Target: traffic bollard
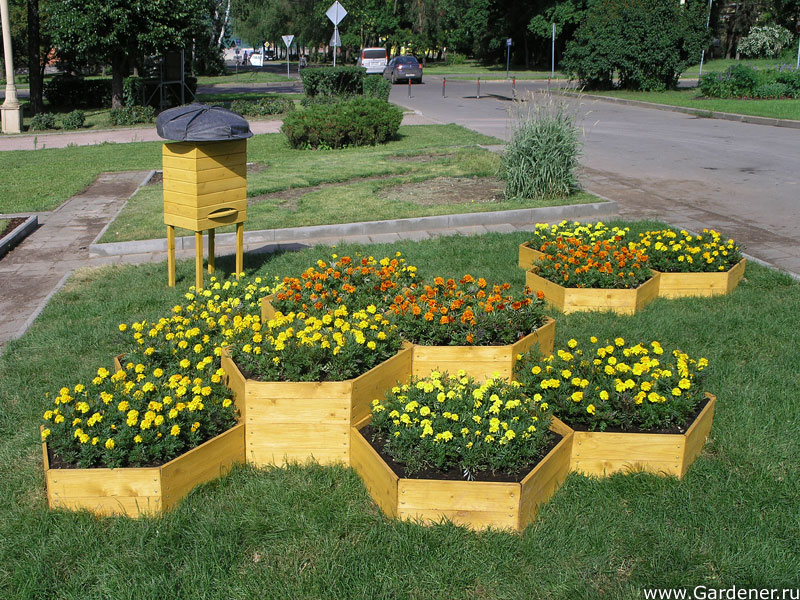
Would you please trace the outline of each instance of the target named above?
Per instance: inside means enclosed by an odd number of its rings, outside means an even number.
[[[411,79],[408,79],[408,97],[410,98],[412,97],[411,92]]]
[[[477,80],[477,96],[476,96],[479,100],[480,96],[480,77],[478,77]]]
[[[512,78],[512,97],[515,98],[516,98],[516,77]]]
[[[445,98],[446,98],[446,77],[443,78],[442,91],[442,97]]]

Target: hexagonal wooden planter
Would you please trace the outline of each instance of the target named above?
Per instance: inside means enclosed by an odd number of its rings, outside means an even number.
[[[137,468],[122,468],[60,469],[50,468],[46,441],[42,446],[48,501],[50,508],[85,509],[98,515],[122,514],[132,517],[162,513],[172,508],[198,485],[226,474],[235,463],[244,463],[244,424],[238,424],[229,430],[159,467]]]
[[[707,394],[708,402],[687,431],[683,434],[658,434],[636,433],[594,432],[574,431],[570,470],[586,475],[605,476],[619,472],[645,471],[682,477],[699,454],[711,430],[715,408],[716,399],[712,394]]]
[[[396,355],[356,378],[337,382],[263,382],[245,378],[230,356],[228,351],[223,351],[222,366],[228,377],[227,385],[234,393],[246,427],[246,457],[248,462],[258,465],[281,465],[288,461],[306,462],[313,459],[323,464],[348,463],[350,454],[350,428],[352,423],[362,419],[370,413],[372,399],[381,397],[399,381],[407,380],[411,373],[413,349],[407,346]]]
[[[557,444],[520,483],[482,482],[399,478],[359,431],[370,422],[369,416],[351,429],[351,465],[360,475],[373,499],[387,516],[408,520],[419,520],[429,523],[436,523],[446,518],[455,523],[477,529],[492,527],[520,531],[533,521],[540,505],[549,499],[568,474],[573,432],[556,418],[550,428],[564,437]]]
[[[548,317],[544,324],[531,333],[512,344],[499,346],[427,346],[415,344],[414,351],[412,375],[423,377],[435,370],[452,373],[462,369],[478,380],[483,380],[497,372],[506,380],[512,376],[518,355],[525,353],[537,343],[542,355],[546,356],[552,353],[554,345],[555,321]]]
[[[636,288],[628,289],[565,288],[538,275],[529,270],[526,274],[526,285],[534,290],[540,290],[544,292],[545,298],[550,304],[565,313],[584,311],[610,311],[624,315],[630,315],[640,310],[658,296],[659,288],[660,274],[656,273],[649,279]]]
[[[659,297],[669,298],[692,297],[706,297],[730,293],[737,287],[744,274],[747,260],[743,259],[726,272],[708,272],[678,273],[660,272]]]
[[[544,255],[544,253],[532,247],[532,242],[527,242],[520,244],[518,255],[518,266],[526,270],[531,269],[537,261],[541,259]]]

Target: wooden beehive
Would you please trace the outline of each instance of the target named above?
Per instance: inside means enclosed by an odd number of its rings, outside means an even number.
[[[228,141],[164,143],[163,148],[163,170],[164,224],[185,228],[197,232],[225,225],[244,222],[246,218],[246,139]]]

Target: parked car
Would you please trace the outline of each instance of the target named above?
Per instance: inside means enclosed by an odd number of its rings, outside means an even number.
[[[406,81],[411,80],[417,83],[422,83],[423,68],[415,57],[408,55],[402,55],[394,58],[388,63],[383,71],[384,78],[389,79],[393,84],[399,81]]]
[[[386,49],[382,47],[372,47],[370,48],[363,48],[357,61],[357,66],[365,67],[367,74],[381,74],[386,66],[388,58]]]

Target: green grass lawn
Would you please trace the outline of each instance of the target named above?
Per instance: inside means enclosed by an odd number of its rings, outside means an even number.
[[[694,108],[706,111],[732,113],[765,117],[796,120],[800,119],[800,99],[768,99],[758,100],[748,99],[744,100],[711,98],[702,97],[696,88],[659,92],[639,92],[623,90],[601,91],[591,91],[586,93],[655,103]]]
[[[166,516],[133,520],[47,510],[38,429],[47,394],[88,379],[122,349],[119,322],[168,315],[194,277],[191,261],[178,262],[178,288],[166,288],[166,265],[116,266],[75,274],[21,339],[10,342],[0,360],[0,506],[0,597],[12,599],[160,598],[499,598],[640,598],[642,587],[797,587],[800,523],[800,423],[796,398],[800,337],[795,318],[800,310],[800,285],[789,277],[750,263],[745,279],[731,295],[709,299],[657,300],[632,318],[605,314],[557,315],[557,347],[592,335],[659,342],[710,359],[706,388],[718,396],[717,413],[708,443],[683,480],[646,474],[617,475],[603,481],[572,474],[521,535],[495,531],[476,533],[446,523],[430,527],[385,519],[374,505],[354,471],[343,467],[238,468],[221,480],[203,485]],[[529,237],[526,233],[436,239],[377,246],[336,248],[339,255],[360,251],[379,257],[399,251],[427,277],[471,274],[523,288],[524,272],[516,267],[518,245]],[[246,271],[271,276],[295,275],[333,250],[321,248],[271,255],[246,255]],[[221,271],[233,269],[229,257],[218,261]]]
[[[2,237],[3,233],[8,225],[9,225],[9,220],[0,218],[0,237]]]
[[[282,64],[283,68],[282,74],[275,73],[261,70],[242,70],[237,73],[229,69],[229,74],[218,76],[202,76],[198,77],[198,86],[204,86],[222,84],[263,83],[283,83],[292,80],[286,76],[286,65],[284,61],[283,63],[271,63],[273,66]],[[297,63],[293,62],[291,66],[292,74],[296,74],[297,68]]]
[[[503,201],[501,189],[492,202],[491,196],[475,199],[465,194],[463,198],[444,201],[418,185],[421,181],[430,186],[444,183],[436,178],[459,178],[452,184],[465,185],[465,178],[495,176],[499,162],[499,156],[476,146],[481,143],[499,143],[495,140],[454,125],[442,126],[414,126],[401,128],[402,139],[379,146],[326,151],[290,150],[279,133],[253,137],[248,146],[248,159],[257,162],[264,169],[248,174],[248,205],[247,230],[253,230],[471,212],[511,209],[559,204],[594,202],[597,198],[585,193],[576,194],[566,200],[515,202]],[[123,241],[164,237],[162,186],[145,187],[130,201],[102,238],[100,242]],[[307,188],[323,184],[323,187],[273,197],[264,195],[290,189]],[[221,232],[232,231],[234,226],[219,228]],[[402,193],[411,185],[412,193]]]

